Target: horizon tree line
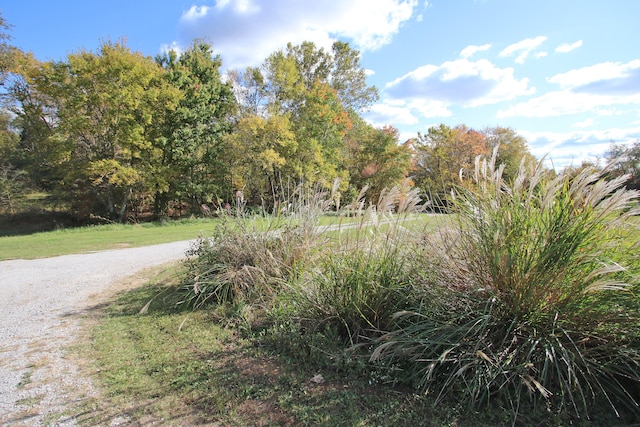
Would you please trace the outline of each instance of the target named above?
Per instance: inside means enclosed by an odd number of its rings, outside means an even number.
[[[197,40],[183,52],[170,51],[152,58],[130,50],[124,41],[106,41],[94,52],[81,49],[58,61],[42,61],[10,45],[9,26],[0,15],[0,77],[3,89],[0,117],[0,211],[11,213],[17,200],[33,190],[45,192],[80,220],[96,216],[120,222],[150,214],[154,219],[200,209],[203,204],[214,209],[234,202],[236,193],[242,192],[245,204],[272,212],[296,187],[331,189],[336,181],[341,199],[351,201],[365,185],[368,189],[367,197],[374,202],[383,189],[404,183],[419,187],[427,194],[444,197],[458,181],[460,170],[471,170],[476,156],[490,156],[496,145],[507,177],[516,175],[521,160],[534,161],[525,139],[509,128],[495,127],[477,131],[462,124],[451,128],[441,123],[407,141],[399,141],[399,131],[392,126],[374,127],[360,115],[378,100],[378,89],[367,84],[365,71],[360,64],[360,53],[344,42],[335,42],[329,52],[311,42],[288,46],[269,55],[261,66],[223,72],[222,61],[209,44]]]

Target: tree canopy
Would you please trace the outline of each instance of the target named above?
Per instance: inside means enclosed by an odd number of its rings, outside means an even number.
[[[6,94],[0,122],[0,198],[3,211],[12,210],[15,197],[31,189],[45,192],[80,219],[97,218],[119,221],[146,216],[157,218],[197,211],[204,205],[218,207],[234,203],[240,191],[246,204],[274,210],[295,187],[332,188],[336,181],[343,198],[355,197],[361,188],[368,187],[368,198],[373,203],[386,187],[407,183],[418,186],[428,193],[444,194],[457,182],[460,171],[470,170],[477,155],[490,155],[492,148],[499,145],[499,160],[506,164],[505,175],[514,175],[522,159],[531,159],[525,140],[511,129],[498,127],[477,131],[464,125],[432,127],[411,141],[400,141],[400,132],[392,126],[375,127],[363,120],[362,113],[378,99],[377,89],[367,84],[365,71],[360,64],[360,53],[344,42],[335,42],[328,51],[311,42],[291,45],[268,56],[261,66],[223,72],[223,62],[210,45],[197,40],[183,52],[170,51],[152,58],[130,50],[124,41],[105,41],[96,51],[78,50],[62,60],[42,62],[10,45],[9,26],[0,16],[0,71]]]
[[[509,128],[497,127],[489,128],[479,131],[460,125],[453,127],[442,125],[429,128],[425,134],[420,133],[414,142],[415,156],[415,163],[413,178],[416,184],[432,196],[440,199],[447,198],[452,188],[461,182],[460,176],[473,170],[475,159],[479,156],[490,157],[494,149],[498,149],[497,162],[505,165],[504,178],[510,180],[515,176],[522,162],[530,162],[536,160],[529,150],[525,139]]]

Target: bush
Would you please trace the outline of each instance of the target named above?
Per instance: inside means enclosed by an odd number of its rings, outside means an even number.
[[[318,246],[319,235],[310,222],[281,221],[277,218],[267,219],[265,229],[255,228],[261,221],[254,221],[243,218],[226,218],[216,228],[213,236],[200,239],[190,251],[186,263],[188,271],[184,280],[184,303],[193,307],[198,307],[208,303],[266,302],[274,296],[277,289],[289,280],[293,280],[303,267],[308,258],[313,256],[314,248]]]
[[[459,189],[453,201],[458,220],[438,241],[442,256],[438,280],[428,292],[432,296],[428,304],[396,314],[397,328],[380,338],[371,360],[401,369],[398,376],[426,390],[436,389],[440,398],[451,392],[460,392],[475,406],[494,400],[512,407],[515,412],[530,399],[534,404],[558,411],[588,416],[595,403],[606,402],[618,416],[623,406],[638,414],[640,355],[636,326],[638,322],[637,293],[629,290],[630,273],[618,262],[626,257],[619,249],[625,241],[623,231],[637,211],[633,209],[639,193],[623,188],[625,177],[607,181],[605,171],[586,169],[574,178],[557,176],[540,165],[530,168],[523,165],[512,183],[502,180],[502,167],[495,167],[494,161],[477,161],[474,177],[475,185]]]

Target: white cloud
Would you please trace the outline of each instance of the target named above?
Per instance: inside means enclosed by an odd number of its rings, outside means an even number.
[[[560,90],[546,93],[540,96],[499,111],[498,118],[513,117],[542,117],[559,116],[587,112],[594,112],[602,116],[607,115],[617,114],[621,106],[631,106],[635,108],[640,105],[640,58],[626,63],[605,62],[555,75],[549,78],[548,82],[560,85]]]
[[[197,6],[193,5],[188,11],[183,13],[182,19],[189,20],[194,20],[206,16],[210,8],[211,7],[205,6]]]
[[[580,40],[570,44],[568,43],[564,43],[556,47],[555,51],[559,53],[567,53],[582,46],[584,41]]]
[[[413,110],[417,111],[421,116],[425,118],[446,117],[451,117],[453,114],[451,110],[449,109],[449,105],[441,101],[433,100],[419,99],[415,99],[408,103],[408,107]]]
[[[421,100],[438,101],[447,107],[454,104],[469,107],[492,104],[513,99],[519,96],[533,94],[536,90],[529,86],[529,79],[515,79],[513,68],[499,68],[487,60],[470,61],[466,59],[459,59],[446,62],[438,66],[430,64],[418,68],[387,84],[383,93],[389,98],[394,99]]]
[[[595,121],[591,118],[586,118],[588,119],[578,122],[577,122],[571,125],[573,127],[584,128],[593,126],[594,122]]]
[[[548,56],[548,52],[544,51],[540,51],[535,54],[535,58],[540,58]]]
[[[548,37],[542,36],[538,36],[538,37],[526,39],[508,46],[499,53],[499,56],[503,57],[512,56],[515,54],[518,54],[515,60],[515,62],[522,65],[527,58],[529,54],[543,43]]]
[[[588,85],[599,81],[617,79],[628,77],[634,73],[640,71],[640,59],[636,59],[625,64],[618,62],[605,62],[555,75],[548,79],[549,83],[554,83],[566,88],[573,88]]]
[[[631,104],[640,104],[640,93],[632,95],[597,95],[586,93],[578,93],[568,90],[549,92],[543,95],[515,105],[505,110],[499,110],[497,114],[497,118],[518,117],[546,117],[559,116],[593,111],[606,107]]]
[[[421,99],[415,99],[408,102],[404,100],[386,99],[372,106],[369,111],[362,113],[365,120],[374,126],[378,127],[390,124],[394,126],[409,126],[421,124],[418,116],[424,118],[436,118],[451,117],[453,114],[446,104],[440,101]]]
[[[362,51],[374,50],[390,42],[403,24],[412,18],[420,0],[327,0],[312,2],[292,0],[218,0],[214,7],[194,6],[182,15],[179,23],[180,41],[187,45],[194,39],[204,39],[212,42],[215,51],[221,54],[227,67],[238,68],[261,63],[266,56],[285,46],[287,42],[298,44],[306,40],[313,41],[318,46],[328,48],[337,37],[349,39],[356,48]]]
[[[485,51],[490,49],[492,45],[490,44],[486,44],[482,45],[470,45],[466,47],[461,51],[460,56],[463,58],[469,58],[475,54],[476,53],[481,51]]]
[[[623,111],[616,109],[603,109],[599,108],[594,111],[597,115],[604,117],[608,117],[617,116],[624,114],[624,111]]]
[[[419,122],[418,118],[412,113],[410,108],[403,104],[379,103],[372,106],[369,111],[365,112],[363,115],[369,123],[375,126],[382,126],[390,124],[397,125],[414,125]]]
[[[613,142],[619,144],[633,144],[640,136],[640,126],[631,128],[614,128],[599,130],[585,130],[569,132],[532,132],[524,130],[517,131],[527,140],[532,153],[539,159],[545,157],[556,170],[560,170],[568,166],[579,166],[584,160],[593,162],[603,157]]]

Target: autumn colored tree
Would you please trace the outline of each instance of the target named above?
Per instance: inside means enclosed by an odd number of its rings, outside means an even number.
[[[278,201],[283,199],[284,183],[291,177],[301,174],[294,161],[298,145],[287,116],[283,115],[276,115],[265,118],[255,115],[242,118],[233,133],[227,136],[226,140],[227,144],[225,158],[229,161],[232,174],[233,187],[243,191],[249,203],[260,205],[268,203],[270,207],[276,206]]]
[[[318,81],[305,93],[304,102],[293,116],[292,125],[299,146],[294,161],[300,174],[299,178],[310,184],[318,183],[327,188],[331,186],[335,178],[347,179],[343,164],[345,149],[344,137],[352,125],[349,116],[343,107],[335,90],[325,83]]]
[[[527,141],[510,128],[498,127],[489,127],[480,132],[463,125],[451,127],[442,124],[428,129],[427,134],[419,134],[413,145],[415,151],[414,160],[414,171],[413,178],[416,184],[436,199],[442,200],[445,204],[452,188],[457,185],[467,185],[472,181],[459,179],[474,169],[474,162],[478,156],[490,157],[497,147],[497,163],[504,165],[503,177],[508,181],[514,178],[523,161],[530,164],[536,160],[529,150]]]
[[[409,147],[403,144],[399,144],[399,135],[398,130],[392,127],[375,128],[360,119],[354,119],[354,126],[347,136],[347,162],[352,192],[357,192],[366,186],[368,190],[366,196],[371,202],[375,203],[384,188],[389,188],[403,183],[411,172],[412,153]]]
[[[301,184],[331,186],[335,178],[341,178],[346,187],[348,180],[348,173],[344,160],[346,155],[345,136],[351,127],[350,115],[369,105],[377,99],[377,89],[366,84],[366,75],[359,62],[359,53],[351,49],[347,43],[335,42],[330,52],[316,46],[310,41],[296,46],[289,44],[286,49],[275,52],[266,59],[261,69],[249,68],[243,73],[231,73],[237,98],[241,104],[239,122],[246,126],[248,122],[240,120],[249,116],[258,116],[267,121],[276,116],[284,116],[296,142],[296,149],[287,153],[293,157],[283,159],[287,167],[281,171],[283,181],[295,185]]]
[[[72,197],[79,215],[98,214],[117,221],[124,221],[131,196],[151,191],[155,177],[153,165],[155,152],[153,142],[155,129],[153,125],[157,113],[174,104],[179,94],[162,80],[163,71],[152,59],[131,51],[122,43],[105,42],[97,52],[80,51],[69,55],[66,61],[44,63],[28,68],[24,85],[15,89],[21,105],[19,118],[23,151],[29,153],[28,162],[33,169],[41,161],[52,174],[50,185]]]
[[[481,133],[463,125],[459,125],[453,128],[442,124],[436,127],[429,128],[426,134],[419,134],[413,147],[416,151],[415,160],[415,169],[413,178],[416,184],[434,197],[446,197],[452,188],[460,182],[460,174],[473,170],[475,160],[477,156],[482,155],[486,156],[490,154],[485,136]]]

